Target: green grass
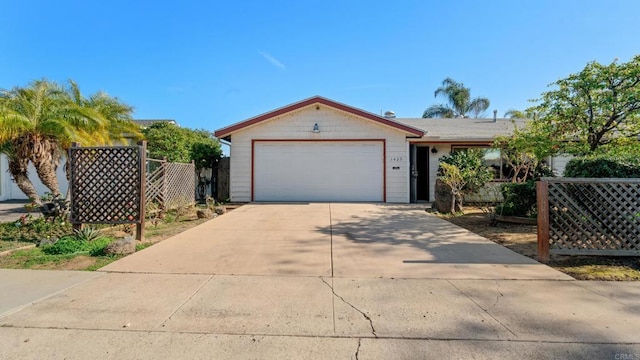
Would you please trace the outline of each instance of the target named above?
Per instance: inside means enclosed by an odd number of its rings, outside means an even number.
[[[12,240],[7,241],[5,240],[0,240],[0,252],[3,252],[9,250],[15,249],[33,244],[32,242],[28,242]]]
[[[95,271],[113,262],[122,258],[124,256],[118,256],[114,255],[112,256],[106,256],[96,257],[96,259],[95,263],[83,269],[83,270],[88,271]]]
[[[59,263],[65,260],[74,258],[78,254],[50,255],[45,254],[40,248],[30,248],[32,249],[21,250],[17,251],[9,256],[7,256],[6,262],[13,268],[30,269],[37,265],[54,263]]]
[[[154,244],[149,242],[144,242],[142,243],[137,243],[136,246],[136,252],[144,249]]]

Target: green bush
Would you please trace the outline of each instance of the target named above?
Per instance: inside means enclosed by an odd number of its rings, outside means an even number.
[[[42,239],[48,237],[61,237],[72,232],[72,226],[68,222],[52,221],[54,222],[47,221],[43,218],[34,218],[27,215],[23,217],[26,221],[9,222],[0,224],[0,240],[13,241],[37,242]]]
[[[522,183],[506,183],[501,186],[501,191],[505,200],[502,204],[496,207],[496,214],[507,216],[534,217],[537,215],[536,202],[536,182],[532,180]]]
[[[636,156],[631,155],[614,157],[604,155],[596,156],[576,158],[572,159],[568,162],[563,175],[566,177],[589,178],[640,178],[640,159]]]
[[[85,241],[79,240],[72,236],[68,236],[62,238],[52,245],[46,245],[41,248],[43,252],[48,255],[58,255],[69,254],[88,251],[89,249],[89,243]]]
[[[113,240],[112,238],[107,237],[103,237],[96,240],[89,242],[89,246],[88,250],[90,255],[93,256],[101,256],[105,255],[104,250]]]
[[[46,245],[41,248],[43,252],[48,255],[59,255],[79,253],[87,253],[92,256],[103,256],[105,247],[111,243],[112,239],[107,237],[102,237],[92,241],[88,241],[72,236],[68,236],[62,238],[52,245]]]
[[[475,193],[489,181],[494,177],[491,171],[483,162],[484,151],[480,149],[470,149],[472,148],[461,151],[455,151],[447,155],[440,158],[440,163],[449,164],[454,166],[460,170],[460,174],[465,184],[461,190],[465,193]],[[444,170],[441,165],[438,170],[438,174],[441,178],[444,174]]]

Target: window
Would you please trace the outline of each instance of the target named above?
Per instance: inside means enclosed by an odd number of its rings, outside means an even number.
[[[451,145],[451,152],[458,151],[465,151],[471,148],[484,150],[484,156],[483,161],[485,165],[491,169],[494,175],[494,180],[508,180],[509,169],[507,169],[508,166],[504,163],[502,158],[500,149],[491,148],[491,147],[483,145]]]

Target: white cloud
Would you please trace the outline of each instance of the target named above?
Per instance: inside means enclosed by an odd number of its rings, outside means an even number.
[[[270,63],[276,67],[282,69],[286,69],[286,66],[281,62],[270,54],[266,52],[260,51],[257,52]]]

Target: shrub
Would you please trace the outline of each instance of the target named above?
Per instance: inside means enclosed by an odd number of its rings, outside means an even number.
[[[522,183],[507,183],[502,185],[501,188],[502,193],[505,200],[502,204],[496,207],[496,214],[508,216],[533,217],[537,216],[536,201],[536,182],[532,180]]]
[[[52,245],[46,245],[41,248],[43,252],[48,255],[58,255],[69,254],[88,251],[89,249],[89,243],[85,241],[79,240],[72,236],[68,236],[62,238]]]
[[[628,155],[624,156],[612,157],[604,155],[595,156],[576,158],[572,159],[568,162],[563,175],[567,177],[600,178],[640,178],[640,160],[635,156]]]
[[[62,237],[68,234],[72,231],[72,226],[68,222],[54,221],[46,221],[42,218],[29,219],[27,214],[26,222],[19,221],[17,226],[16,222],[0,223],[0,239],[8,241],[15,240],[29,242],[37,242],[42,239],[48,237]]]
[[[104,251],[107,246],[113,241],[113,239],[108,237],[103,237],[89,243],[88,251],[91,256],[101,256],[105,255]]]
[[[493,175],[490,169],[483,162],[484,151],[479,149],[468,149],[464,151],[455,151],[448,155],[441,158],[440,161],[441,166],[438,171],[438,175],[442,177],[445,170],[442,166],[442,164],[449,164],[456,167],[460,172],[460,176],[464,184],[463,188],[461,190],[465,193],[472,193],[478,191],[484,184],[492,179]]]
[[[87,241],[81,238],[74,236],[67,236],[62,238],[52,245],[46,245],[41,248],[43,252],[48,255],[59,255],[79,253],[87,253],[92,256],[103,256],[105,247],[111,243],[112,239],[108,237],[101,237],[91,241]]]
[[[439,211],[445,213],[458,211],[462,211],[462,203],[464,194],[471,194],[476,192],[487,182],[493,178],[492,172],[483,162],[484,151],[476,149],[468,149],[465,151],[455,151],[448,155],[441,158],[438,173],[438,181],[436,184],[436,196],[434,208]],[[442,182],[448,190],[442,191],[438,191],[438,183]]]

